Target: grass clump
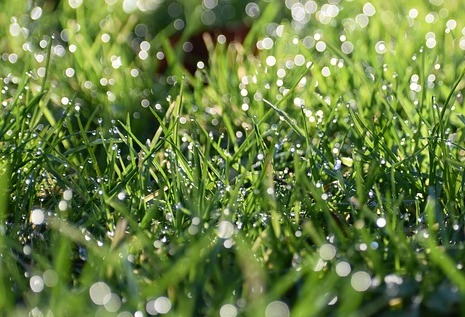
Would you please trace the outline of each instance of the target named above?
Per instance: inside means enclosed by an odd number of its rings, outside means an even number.
[[[34,4],[19,1],[3,10],[10,18],[0,20],[7,33],[0,41],[2,49],[0,139],[0,268],[1,310],[8,315],[65,315],[134,316],[164,314],[176,316],[372,316],[461,314],[465,289],[465,277],[463,273],[464,210],[463,58],[464,40],[459,17],[463,4],[414,1],[408,9],[396,1],[377,5],[358,1],[334,4],[257,2],[245,7],[249,33],[242,43],[229,43],[205,35],[209,56],[192,74],[184,69],[182,45],[170,39],[180,21],[207,21],[211,4],[175,3],[181,13],[163,26],[152,27],[147,21],[166,10],[129,7],[128,1],[102,1],[97,9],[78,1]],[[195,31],[186,27],[180,38],[187,40]],[[166,72],[160,73],[162,62],[167,64]]]

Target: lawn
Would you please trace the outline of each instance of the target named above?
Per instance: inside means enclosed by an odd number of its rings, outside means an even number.
[[[220,0],[93,0],[21,0],[0,2],[0,311],[2,316],[266,316],[456,316],[465,314],[465,133],[464,99],[465,79],[465,3],[457,0],[376,1]]]

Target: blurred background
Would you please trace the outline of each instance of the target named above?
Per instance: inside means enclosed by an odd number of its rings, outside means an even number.
[[[147,108],[152,107],[163,112],[164,104],[179,93],[178,84],[184,76],[190,84],[198,69],[204,71],[208,65],[208,56],[218,40],[223,44],[242,43],[246,52],[254,53],[257,34],[263,32],[265,25],[252,26],[271,4],[267,1],[215,0],[192,1],[136,0],[99,0],[95,1],[75,0],[21,0],[0,4],[0,19],[2,25],[0,29],[1,75],[5,84],[14,85],[25,71],[29,74],[32,88],[36,83],[36,92],[46,75],[50,81],[47,99],[53,109],[62,109],[73,103],[79,107],[81,114],[93,122],[123,119],[129,113],[134,123],[134,130],[143,137],[150,137],[154,129],[153,117]],[[278,0],[269,14],[269,19],[274,20],[282,5]],[[50,42],[52,61],[47,75],[45,70]]]

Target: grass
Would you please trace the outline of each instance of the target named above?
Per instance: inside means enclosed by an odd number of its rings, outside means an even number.
[[[0,291],[0,310],[5,316],[42,315],[69,316],[138,316],[164,314],[171,316],[411,316],[460,315],[464,312],[465,276],[463,271],[464,241],[464,86],[463,36],[460,14],[465,8],[459,1],[412,1],[407,7],[398,0],[372,5],[358,0],[319,7],[308,23],[298,23],[297,3],[292,13],[282,2],[259,1],[260,16],[247,18],[252,30],[242,44],[220,44],[206,38],[210,62],[192,74],[184,70],[182,45],[170,42],[174,24],[150,25],[167,12],[165,7],[149,12],[125,11],[121,1],[101,1],[96,8],[86,2],[75,9],[69,6],[80,1],[59,2],[53,12],[52,1],[45,1],[41,11],[22,0],[10,5],[0,4],[1,89],[0,144]],[[198,21],[203,11],[194,2],[179,3],[184,21]],[[197,31],[191,26],[181,35],[187,38]],[[166,61],[167,73],[156,71]],[[163,51],[165,61],[154,57]]]

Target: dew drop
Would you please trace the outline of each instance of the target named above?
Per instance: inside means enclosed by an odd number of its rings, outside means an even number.
[[[290,312],[289,308],[286,303],[285,303],[281,301],[274,301],[267,305],[267,306],[265,310],[265,317],[288,317],[290,316]]]
[[[331,260],[335,257],[336,253],[336,248],[331,244],[327,243],[322,245],[319,250],[319,254],[322,260],[329,261]]]
[[[111,290],[109,286],[106,283],[102,282],[96,282],[90,287],[89,292],[90,297],[93,302],[97,305],[102,305],[105,303],[104,299],[109,295],[111,294]]]
[[[218,226],[218,230],[217,233],[218,237],[223,239],[227,239],[231,238],[234,233],[234,226],[231,222],[227,221],[221,221]]]
[[[32,291],[36,293],[40,293],[44,288],[44,282],[42,278],[42,277],[35,275],[30,278],[30,287]]]
[[[335,270],[339,277],[345,277],[349,275],[351,271],[351,267],[349,263],[345,261],[342,261],[338,263],[337,262]]]
[[[45,217],[44,213],[42,209],[37,208],[32,210],[30,217],[31,222],[35,225],[40,225],[44,222],[45,218]]]
[[[220,317],[236,317],[238,312],[237,308],[234,305],[230,304],[224,304],[220,309]]]
[[[353,274],[351,278],[351,284],[354,290],[358,292],[363,292],[367,290],[371,285],[372,281],[370,275],[366,272],[362,271],[358,271]]]

